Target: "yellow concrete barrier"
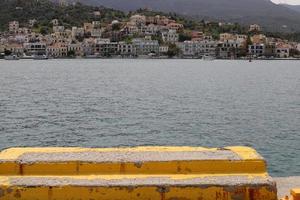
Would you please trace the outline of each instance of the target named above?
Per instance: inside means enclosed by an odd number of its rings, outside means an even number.
[[[291,200],[300,200],[300,188],[296,188],[298,189],[293,189],[291,190],[291,194],[293,199]]]
[[[187,147],[140,147],[138,148],[104,149],[68,148],[14,148],[3,151],[0,155],[0,175],[78,175],[101,174],[215,174],[219,173],[223,174],[240,173],[266,173],[266,162],[252,149],[244,147],[229,147],[225,149],[211,149]]]
[[[135,148],[105,148],[101,149],[79,148],[13,148],[5,150],[0,153],[0,200],[9,200],[13,199],[28,200],[128,200],[137,200],[277,200],[276,185],[266,170],[266,164],[263,158],[253,149],[246,147],[228,147],[220,149],[214,148],[210,149],[198,147],[137,147]]]

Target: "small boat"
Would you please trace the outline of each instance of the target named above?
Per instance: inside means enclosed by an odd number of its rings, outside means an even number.
[[[35,58],[31,55],[29,55],[29,56],[24,53],[22,57],[20,58],[23,59],[32,59]]]
[[[7,60],[19,60],[20,58],[16,55],[8,55],[10,56],[5,56],[4,59]]]
[[[36,60],[48,60],[49,59],[47,55],[34,55],[33,59]]]
[[[212,61],[215,60],[215,57],[207,55],[204,55],[202,58],[202,60],[208,61]]]

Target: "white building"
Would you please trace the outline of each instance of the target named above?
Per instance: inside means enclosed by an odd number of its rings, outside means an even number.
[[[187,41],[180,43],[178,43],[178,46],[181,50],[183,56],[199,57],[208,56],[216,56],[216,52],[217,42],[212,40],[204,40],[200,41],[194,40],[196,41]]]
[[[125,42],[119,42],[118,45],[118,51],[120,55],[125,56],[136,56],[136,49],[134,45],[133,44],[129,44]]]
[[[255,24],[251,24],[249,27],[249,32],[255,31],[260,32],[262,30],[260,26],[261,25]]]
[[[72,51],[74,52],[76,56],[83,56],[83,52],[82,48],[81,43],[72,43],[67,45],[67,50],[68,52]]]
[[[100,38],[102,35],[102,29],[98,28],[95,29],[94,27],[91,31],[91,37]]]
[[[42,55],[46,54],[46,50],[47,46],[46,43],[42,43],[36,42],[38,43],[25,43],[23,44],[24,48],[24,51],[26,51],[28,55]]]
[[[46,50],[48,56],[55,58],[63,57],[67,56],[68,52],[68,48],[66,44],[62,43],[55,43],[55,44],[48,46]]]
[[[84,28],[72,27],[72,38],[81,37],[85,36],[84,35]]]
[[[169,47],[167,46],[160,46],[159,49],[159,53],[161,54],[165,54],[169,51]]]
[[[9,22],[9,32],[12,33],[16,33],[19,29],[19,22],[17,21],[13,21]]]
[[[291,55],[289,55],[290,51],[290,46],[285,44],[280,44],[276,45],[275,53],[276,51],[276,57],[281,58],[287,58]]]
[[[236,40],[227,40],[223,41],[220,41],[217,46],[217,56],[220,58],[235,58],[237,56],[238,50],[241,44]]]
[[[58,19],[53,19],[51,22],[53,26],[58,26],[59,24],[59,23]]]
[[[179,35],[176,30],[170,30],[166,32],[163,32],[162,34],[162,38],[164,42],[174,43],[178,42],[179,38]]]
[[[248,46],[248,51],[250,55],[251,53],[251,55],[256,57],[260,57],[265,55],[265,51],[266,49],[265,44],[260,44],[261,43],[257,44],[253,44]]]
[[[54,33],[59,32],[64,32],[65,28],[64,26],[53,26],[53,31]]]
[[[296,47],[297,50],[300,51],[300,43],[298,43]]]
[[[157,40],[152,40],[142,39],[136,38],[138,39],[133,39],[132,42],[137,51],[137,55],[147,55],[151,53],[155,53],[158,54],[159,52],[159,44]]]

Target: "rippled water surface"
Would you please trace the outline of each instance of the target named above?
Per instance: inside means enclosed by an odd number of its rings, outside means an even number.
[[[300,175],[300,62],[294,61],[255,61],[251,63],[244,61],[218,61],[208,62],[197,60],[59,60],[37,61],[8,61],[0,60],[0,149],[15,146],[73,146],[96,147],[149,145],[181,145],[219,147],[231,145],[245,145],[255,147],[268,161],[271,174],[277,176]]]

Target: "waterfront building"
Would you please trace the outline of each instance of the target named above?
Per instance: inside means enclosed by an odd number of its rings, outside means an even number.
[[[291,47],[290,45],[282,43],[278,43],[276,46],[276,57],[281,58],[288,58],[289,56],[290,51]]]
[[[181,51],[183,56],[186,57],[197,57],[210,56],[214,57],[216,56],[216,52],[217,42],[212,40],[203,40],[201,41],[185,41],[177,44]]]
[[[38,42],[34,43],[24,43],[24,49],[28,55],[44,55],[46,54],[46,50],[47,46],[46,43],[43,43]]]
[[[136,49],[134,45],[132,44],[131,44],[124,42],[119,42],[118,45],[118,52],[121,56],[126,57],[136,56]]]
[[[74,52],[75,56],[83,56],[83,51],[81,43],[71,43],[67,45],[67,52]]]
[[[263,44],[257,43],[259,44],[253,43],[255,44],[249,45],[248,50],[249,54],[250,54],[255,57],[260,57],[265,55],[265,44]]]
[[[162,55],[166,54],[169,50],[169,47],[166,45],[163,45],[159,46],[159,54]]]
[[[5,50],[11,51],[10,52],[14,55],[23,56],[24,52],[24,48],[22,44],[18,43],[9,43],[11,44],[7,44],[5,48]]]
[[[266,44],[265,47],[265,51],[264,56],[268,57],[269,58],[275,57],[276,55],[276,46],[274,42],[270,42]]]
[[[159,52],[159,44],[157,40],[153,40],[137,38],[135,39],[133,39],[132,42],[134,46],[136,49],[137,55],[147,55],[151,53],[158,54]]]
[[[299,42],[296,46],[296,48],[299,52],[300,50],[300,44]]]
[[[180,49],[183,56],[186,57],[192,57],[196,55],[197,47],[197,42],[195,41],[183,41],[185,42],[181,42],[177,43],[178,48]]]
[[[66,57],[68,52],[68,48],[66,44],[64,43],[55,43],[47,47],[46,51],[48,56],[50,57],[57,58]]]
[[[223,41],[219,41],[219,43],[217,45],[217,57],[220,58],[226,59],[230,58],[233,59],[237,57],[239,51],[240,45],[240,43],[236,40],[227,40]]]
[[[100,40],[96,40],[95,44],[93,46],[93,53],[97,55],[106,56],[110,56],[117,55],[118,53],[118,42],[111,42],[110,39],[98,39]]]

